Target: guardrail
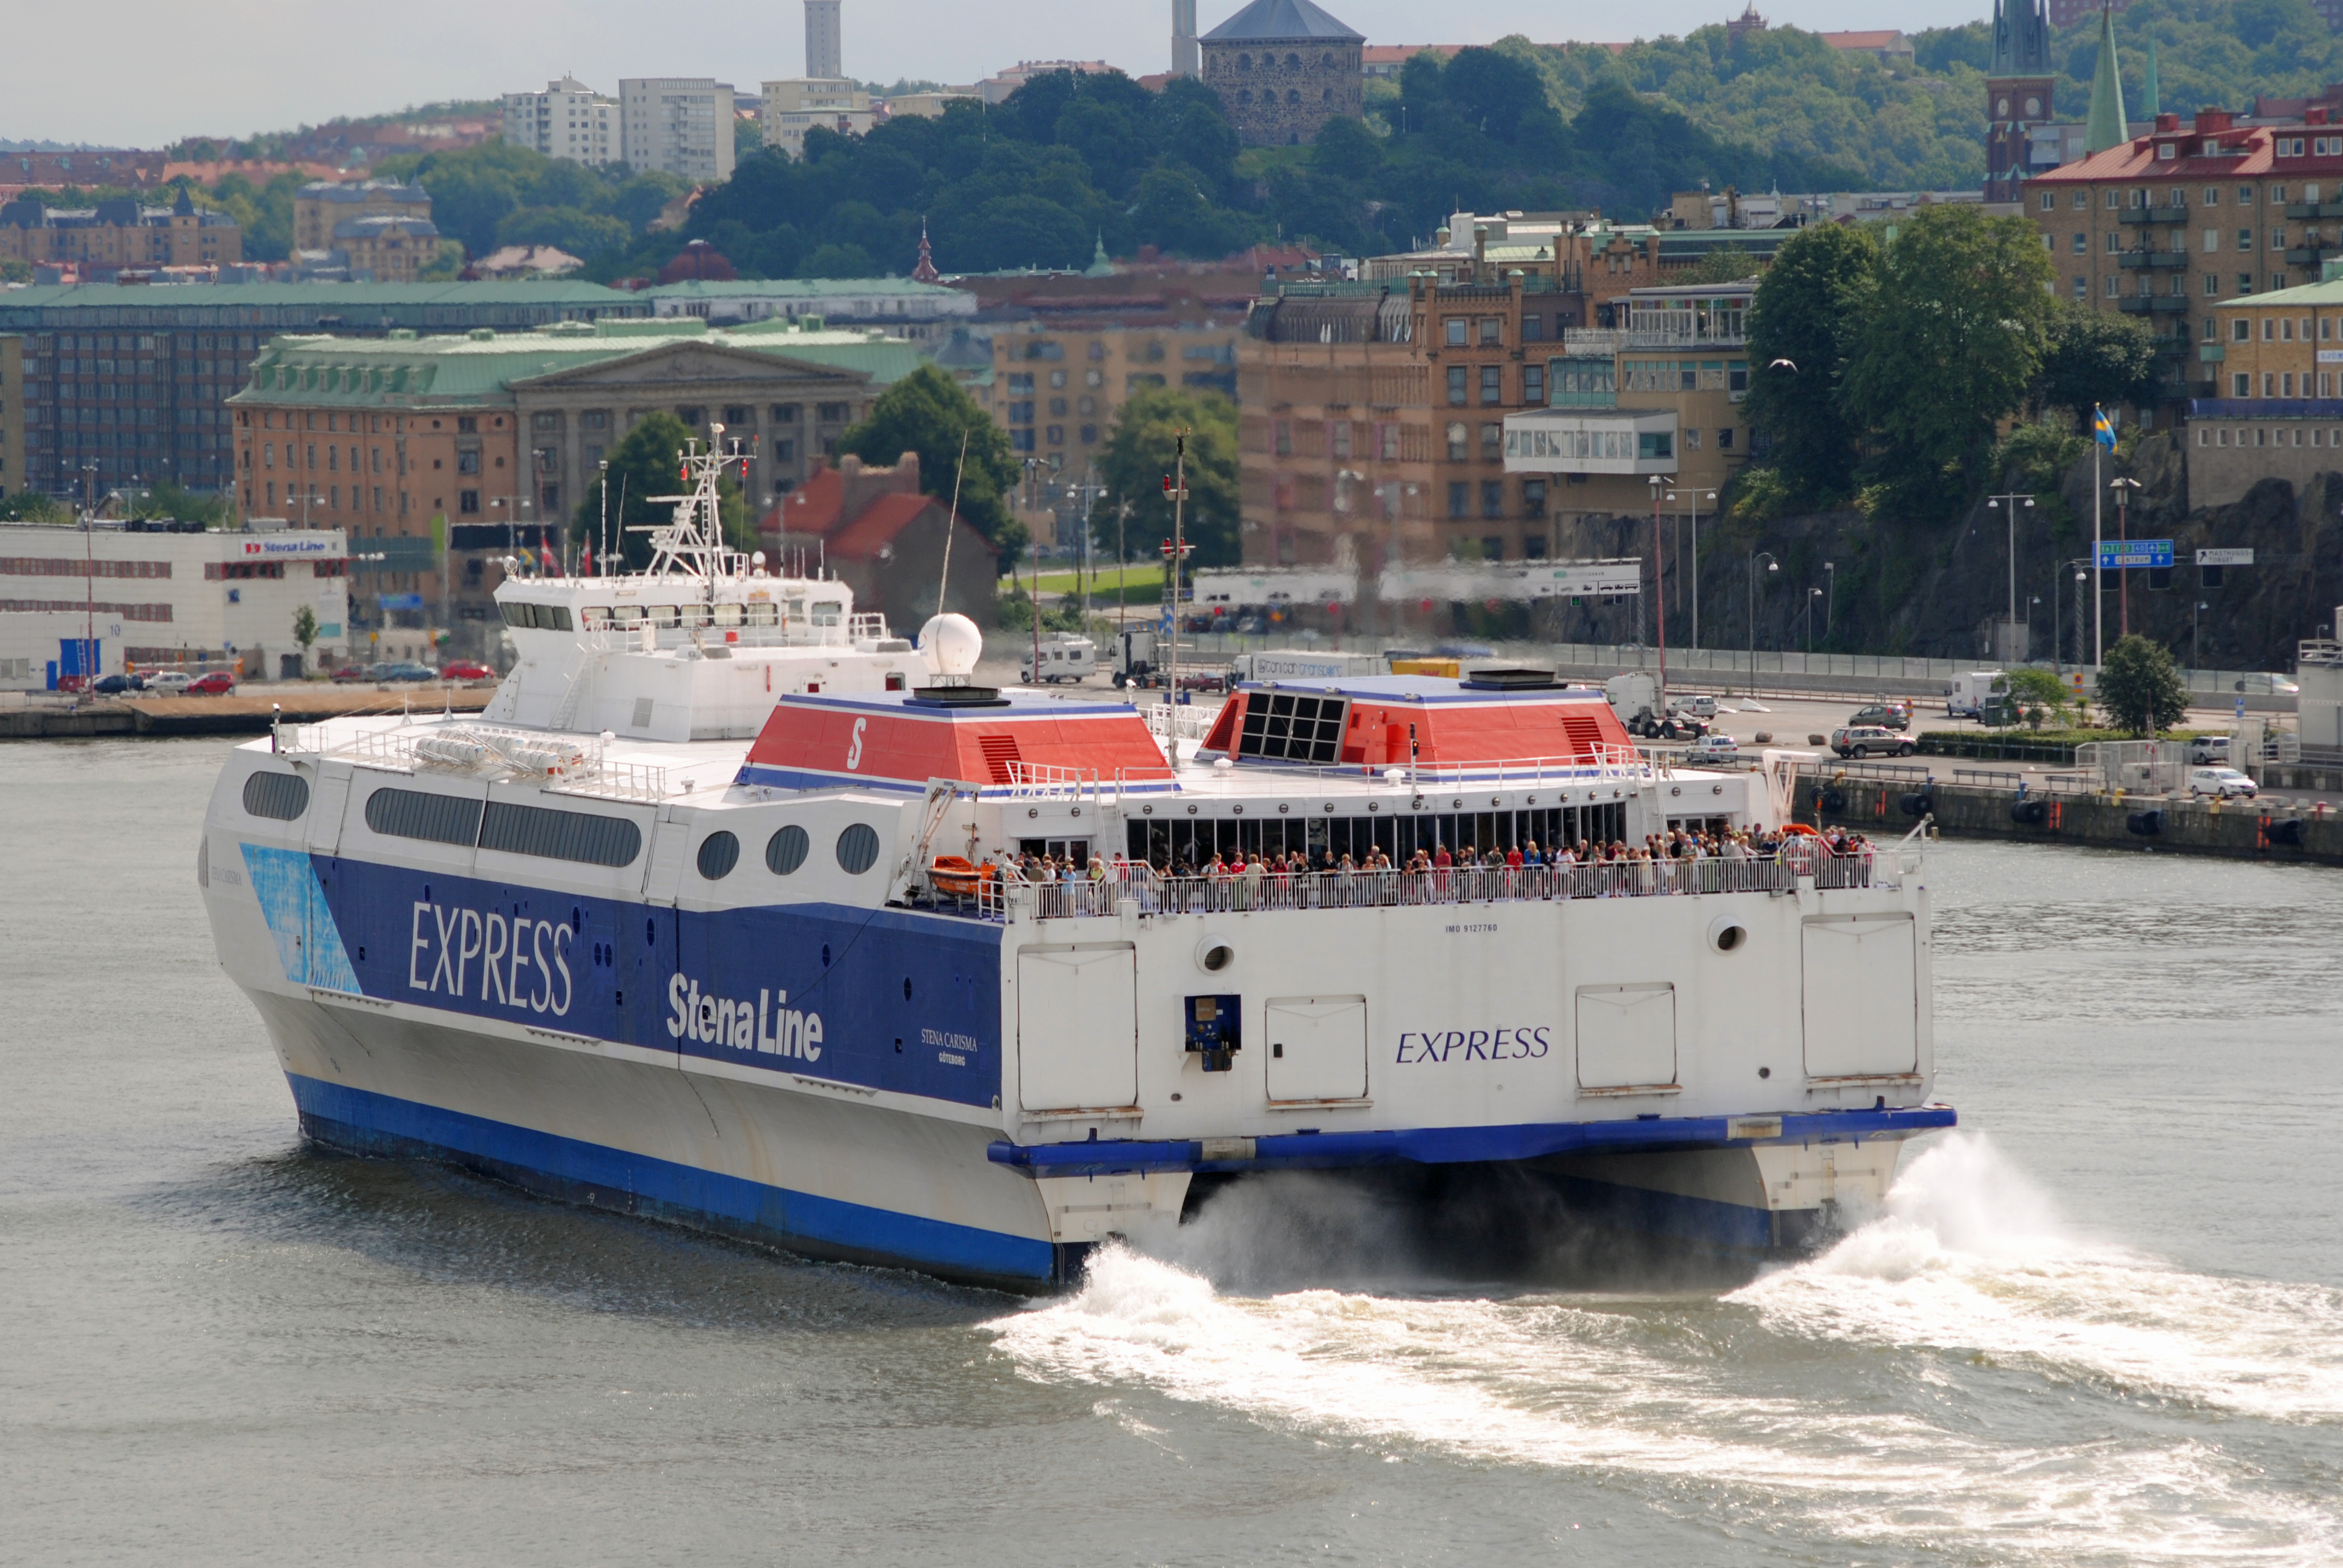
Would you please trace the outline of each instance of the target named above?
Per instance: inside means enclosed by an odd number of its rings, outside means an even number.
[[[1166,876],[1124,864],[1094,879],[1032,883],[1012,876],[980,881],[971,894],[942,902],[978,918],[1055,920],[1117,917],[1126,903],[1146,915],[1293,911],[1740,893],[1793,893],[1803,879],[1820,890],[1896,888],[1900,879],[1868,849],[1835,854],[1822,840],[1799,834],[1769,857],[1611,861],[1554,866],[1477,867],[1403,870],[1240,873],[1222,876]]]

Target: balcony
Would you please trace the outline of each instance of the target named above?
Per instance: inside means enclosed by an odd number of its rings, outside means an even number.
[[[2171,335],[2158,334],[2152,337],[2150,341],[2155,353],[2161,357],[2187,357],[2197,344],[2184,330]]]
[[[2322,203],[2298,203],[2287,205],[2283,209],[2285,217],[2293,220],[2318,221],[2343,218],[2343,201],[2330,201]]]
[[[2179,251],[2159,251],[2131,250],[2118,253],[2118,266],[2126,270],[2182,270],[2189,266],[2190,258],[2187,253]]]
[[[2131,296],[2120,297],[2117,302],[2118,309],[2125,314],[2137,315],[2184,314],[2189,310],[2191,302],[2186,296],[2167,296],[2147,297]]]
[[[2338,249],[2336,246],[2323,242],[2314,241],[2308,244],[2288,248],[2283,253],[2285,260],[2291,266],[2318,267],[2324,256]]]
[[[2223,362],[2226,357],[2226,346],[2217,343],[2201,344],[2198,348],[2198,357],[2201,363],[2215,364]]]
[[[2190,221],[2191,210],[2185,207],[2163,206],[2128,209],[2119,214],[2118,222],[2123,225],[2184,225]]]

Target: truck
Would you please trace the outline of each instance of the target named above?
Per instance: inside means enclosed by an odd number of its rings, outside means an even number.
[[[1235,680],[1280,681],[1334,680],[1390,673],[1385,661],[1376,653],[1286,649],[1237,654],[1231,661],[1231,674]]]
[[[1134,627],[1124,629],[1116,636],[1108,662],[1114,687],[1160,688],[1166,683],[1172,647],[1170,638],[1157,628]],[[1229,674],[1224,665],[1204,659],[1192,646],[1178,648],[1180,682],[1182,690],[1222,690],[1228,683]]]
[[[1680,710],[1674,699],[1663,700],[1657,678],[1648,672],[1629,671],[1612,677],[1604,684],[1604,694],[1614,712],[1630,733],[1646,739],[1695,738],[1708,733],[1710,726],[1688,711]]]
[[[2006,673],[2001,670],[1982,670],[1956,675],[1946,691],[1946,713],[1948,717],[1980,719],[1996,694],[2006,690]]]

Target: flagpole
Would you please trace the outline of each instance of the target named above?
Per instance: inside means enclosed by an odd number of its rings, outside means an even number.
[[[2103,543],[2103,487],[2101,484],[2101,456],[2104,447],[2098,437],[2099,411],[2095,404],[2093,448],[2094,452],[2094,666],[2103,665],[2104,646],[2103,630],[2104,580]]]

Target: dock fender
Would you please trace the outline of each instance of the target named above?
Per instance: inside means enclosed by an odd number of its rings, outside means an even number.
[[[1904,794],[1899,800],[1899,808],[1906,816],[1916,819],[1930,815],[1935,811],[1936,804],[1932,792],[1920,791]]]
[[[2011,819],[2017,824],[2039,826],[2046,823],[2048,817],[2048,802],[2038,799],[2027,799],[2013,802],[2010,812]]]
[[[2126,821],[2127,831],[2137,836],[2150,837],[2160,835],[2163,824],[2163,813],[2161,809],[2150,809],[2128,813]]]

